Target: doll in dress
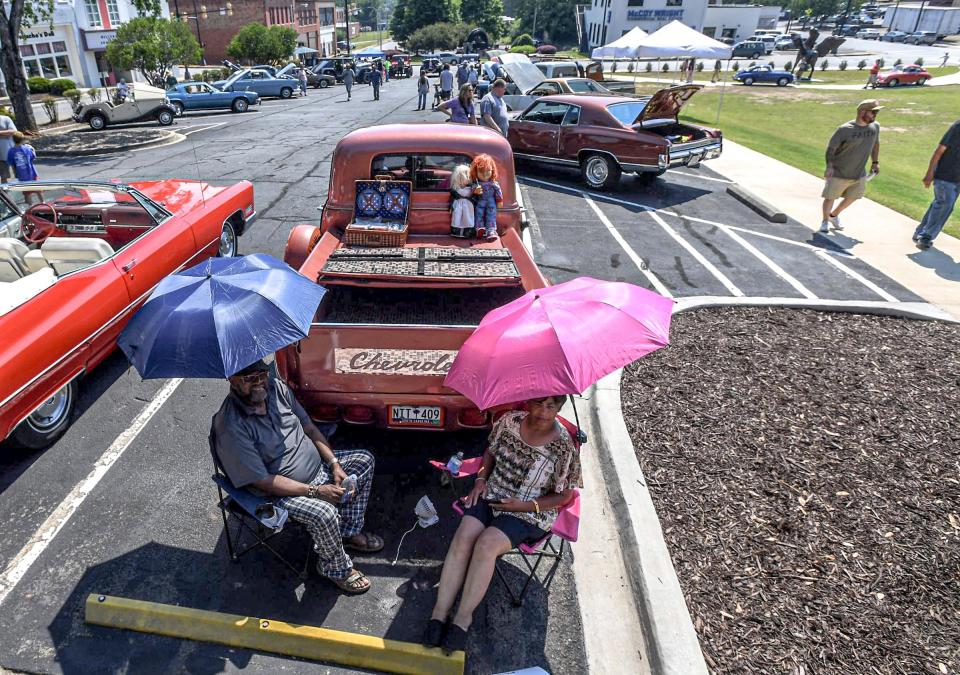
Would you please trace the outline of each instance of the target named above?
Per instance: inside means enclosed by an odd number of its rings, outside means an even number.
[[[496,226],[497,206],[502,200],[502,192],[497,180],[497,172],[493,158],[486,154],[481,154],[474,158],[470,168],[470,175],[475,183],[474,194],[477,198],[474,221],[477,238],[493,238],[496,234]]]
[[[471,238],[475,236],[475,223],[474,219],[475,211],[473,195],[474,187],[469,165],[464,164],[456,166],[452,173],[450,183],[451,235],[456,237]]]

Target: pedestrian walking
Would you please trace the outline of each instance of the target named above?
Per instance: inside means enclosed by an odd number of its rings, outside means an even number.
[[[468,83],[469,79],[469,69],[465,60],[458,65],[456,73],[456,77],[458,92],[463,86],[463,85]]]
[[[443,101],[449,100],[452,94],[454,83],[454,77],[449,64],[444,64],[439,77],[440,83],[441,97]]]
[[[821,233],[828,233],[831,225],[836,230],[843,230],[838,215],[865,194],[867,178],[865,167],[867,160],[871,159],[871,175],[879,174],[880,126],[876,120],[878,112],[883,108],[876,99],[863,100],[858,106],[856,119],[839,126],[830,139],[825,156],[826,161],[825,182],[823,193]],[[842,197],[841,203],[834,208],[834,202]]]
[[[480,104],[482,120],[486,126],[506,137],[508,136],[509,120],[507,114],[507,106],[502,97],[505,95],[507,86],[505,80],[498,78],[491,85],[489,93],[482,98]]]
[[[869,72],[868,79],[867,83],[864,85],[863,89],[872,88],[876,89],[876,84],[880,68],[880,62],[878,58],[874,63]]]
[[[17,130],[12,137],[14,147],[9,150],[5,156],[6,164],[12,168],[14,175],[19,182],[32,182],[40,179],[35,168],[36,152],[34,148],[26,142],[26,136]],[[35,198],[40,201],[39,193],[33,192],[25,192],[24,197],[28,204]]]
[[[351,65],[348,64],[344,67],[342,75],[347,94],[347,101],[351,101],[352,88],[356,78],[356,73]]]
[[[468,76],[468,82],[475,90],[479,79],[478,73],[478,69],[470,68]]]
[[[427,99],[430,89],[430,83],[425,73],[422,70],[417,81],[418,103],[417,111],[421,111],[426,109]]]
[[[390,69],[388,63],[379,62],[382,75],[383,75],[384,83],[385,84],[389,82],[390,76]]]
[[[15,144],[13,137],[18,131],[16,125],[10,117],[5,115],[0,115],[0,184],[7,183],[12,175],[12,168],[7,160],[9,152],[14,148]]]
[[[305,68],[299,68],[299,84],[302,96],[307,96],[307,87],[308,81],[306,72]]]
[[[466,83],[459,88],[458,96],[442,103],[437,109],[448,116],[450,122],[477,125],[478,123],[475,111],[473,89],[469,83]]]
[[[950,54],[949,52],[945,52],[943,57],[942,58],[941,68],[946,67],[947,64],[949,60]]]
[[[687,73],[686,81],[688,84],[693,82],[696,62],[695,59],[690,58],[688,62]]]
[[[382,73],[380,68],[374,67],[369,71],[368,78],[368,82],[373,86],[373,101],[379,101],[380,88],[382,80]]]
[[[934,198],[913,235],[913,241],[922,251],[930,248],[933,241],[941,231],[949,218],[960,193],[960,120],[956,120],[943,136],[932,156],[926,173],[922,181],[925,188],[930,188],[932,183],[934,191]]]
[[[721,79],[721,74],[722,64],[720,60],[716,60],[714,65],[713,74],[711,79],[711,83],[715,83]]]

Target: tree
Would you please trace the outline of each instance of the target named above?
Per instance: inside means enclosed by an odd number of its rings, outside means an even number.
[[[19,49],[20,33],[24,25],[29,26],[37,25],[51,20],[54,7],[54,0],[9,0],[9,3],[0,1],[0,64],[11,100],[19,128],[26,131],[37,132],[37,125],[29,99],[29,94]],[[160,13],[160,0],[133,0],[134,6],[140,14],[156,16]]]
[[[464,0],[460,6],[461,21],[473,28],[478,27],[483,29],[491,40],[496,40],[503,32],[501,17],[504,13],[503,0]]]
[[[187,24],[157,17],[137,17],[119,27],[115,38],[108,43],[106,51],[107,59],[114,66],[125,70],[138,69],[149,82],[161,76],[178,63],[188,64],[198,61],[201,56],[201,48]]]
[[[444,22],[429,25],[419,29],[410,35],[405,42],[407,49],[412,51],[421,50],[453,49],[465,42],[468,33],[471,28],[466,24],[453,24]]]
[[[575,44],[577,40],[575,13],[577,4],[583,4],[575,0],[512,0],[510,8],[506,9],[507,14],[515,17],[512,27],[513,34],[529,33],[534,37],[553,44]]]
[[[456,21],[458,13],[453,0],[398,0],[394,12],[390,25],[391,32],[394,38],[400,41],[404,41],[417,30],[438,23],[447,23]]]
[[[377,30],[380,29],[378,21],[378,10],[382,9],[384,3],[383,0],[357,0],[356,4],[358,11],[357,19],[361,25],[372,26]],[[379,18],[386,18],[385,13]]]
[[[288,60],[292,55],[297,45],[297,31],[291,28],[280,26],[273,26],[267,27],[262,24],[254,22],[243,26],[237,34],[231,40],[227,47],[227,53],[232,57],[239,60],[245,60],[255,63],[276,63]]]

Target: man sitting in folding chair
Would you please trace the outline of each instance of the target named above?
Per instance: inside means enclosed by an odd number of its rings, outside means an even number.
[[[495,424],[474,485],[468,496],[463,499],[464,515],[444,561],[436,603],[424,633],[423,644],[432,647],[443,646],[446,651],[464,650],[474,611],[486,593],[498,558],[521,544],[539,541],[546,537],[557,516],[557,509],[572,499],[581,482],[579,455],[569,432],[556,418],[567,396],[554,396],[528,401],[528,411],[508,412]],[[457,613],[449,621],[449,615],[461,587],[462,593]]]
[[[355,569],[344,547],[366,553],[378,552],[385,545],[381,537],[362,532],[374,471],[374,457],[366,450],[332,451],[326,439],[282,380],[271,375],[270,366],[262,361],[257,361],[229,378],[230,392],[213,420],[213,433],[217,458],[233,486],[253,488],[268,496],[280,497],[279,504],[288,510],[290,517],[304,524],[312,538],[318,558],[317,571],[349,595],[367,592],[371,584],[364,574]],[[342,485],[349,475],[356,475],[356,486],[346,503],[342,503],[345,491]]]

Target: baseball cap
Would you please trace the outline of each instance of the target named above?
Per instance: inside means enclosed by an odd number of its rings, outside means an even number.
[[[242,376],[249,375],[256,372],[269,372],[270,366],[262,359],[260,359],[248,365],[234,374],[237,376]]]
[[[868,99],[860,102],[857,107],[858,112],[866,110],[873,111],[877,111],[883,108],[885,106],[880,105],[878,99]]]

